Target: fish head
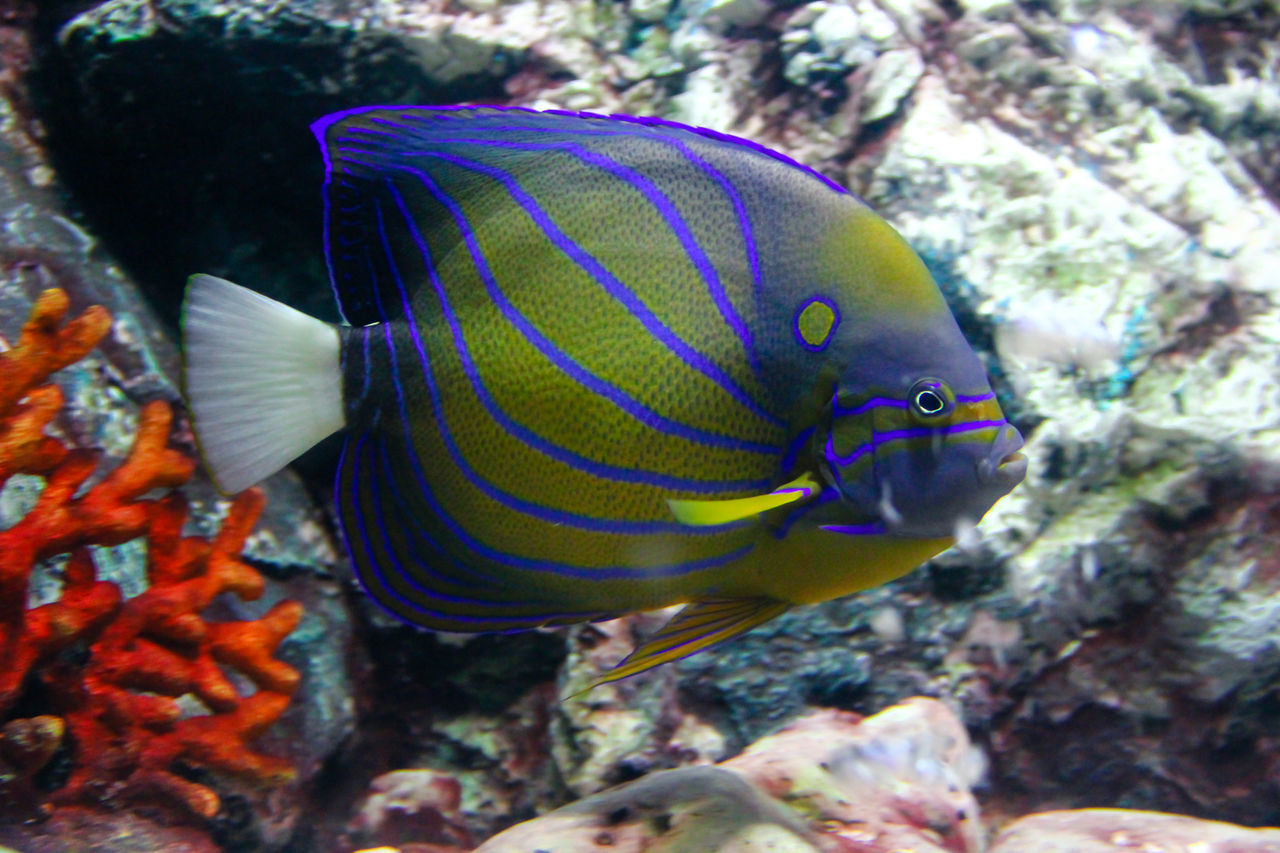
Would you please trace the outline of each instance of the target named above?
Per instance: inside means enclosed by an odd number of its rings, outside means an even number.
[[[851,534],[947,539],[978,522],[997,500],[1023,480],[1028,462],[1019,452],[1024,439],[1006,419],[992,391],[984,365],[965,338],[942,293],[922,259],[885,220],[856,203],[831,219],[812,255],[812,280],[805,283],[827,297],[833,308],[824,312],[813,297],[802,302],[793,322],[793,337],[807,350],[818,350],[825,370],[817,373],[816,397],[829,421],[819,419],[810,450],[822,477],[840,500],[823,506],[823,521],[839,516],[841,523],[820,525],[825,529]]]
[[[979,366],[978,377],[955,375],[957,371],[900,372],[893,386],[869,386],[862,382],[838,388],[832,401],[830,428],[820,453],[826,479],[836,488],[848,513],[862,523],[839,531],[930,538],[952,537],[979,521],[995,502],[1022,481],[1027,469],[1023,437],[1005,417]]]

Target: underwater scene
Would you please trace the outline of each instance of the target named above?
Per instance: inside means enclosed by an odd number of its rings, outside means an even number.
[[[1252,0],[0,0],[0,853],[281,851],[295,853],[1280,853],[1280,3]]]

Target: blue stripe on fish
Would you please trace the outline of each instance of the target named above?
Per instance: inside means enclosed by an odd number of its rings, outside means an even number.
[[[434,152],[406,152],[404,156],[431,156],[486,175],[499,181],[555,245],[597,281],[677,357],[712,380],[756,415],[775,425],[782,425],[778,418],[766,410],[723,370],[672,331],[633,291],[628,288],[597,259],[568,237],[532,196],[521,188],[518,181],[508,172],[457,156]],[[742,342],[745,355],[758,374],[758,361],[750,331],[731,303],[715,270],[699,248],[695,261],[722,316]],[[695,250],[698,246],[682,220],[679,229],[674,229],[684,244],[686,235]],[[678,216],[673,205],[666,201],[666,208],[658,208],[663,217]],[[477,141],[472,144],[492,144],[498,147],[516,147],[507,144]]]
[[[837,399],[833,404],[833,416],[856,416],[876,408],[882,407],[904,409],[908,408],[909,402],[904,399],[873,397],[853,407],[843,407]]]
[[[496,631],[518,630],[552,623],[585,621],[607,615],[599,612],[550,613],[538,601],[514,603],[452,596],[434,588],[423,587],[413,580],[413,571],[407,569],[395,547],[381,510],[373,496],[379,493],[380,471],[367,464],[366,453],[375,447],[366,433],[349,441],[339,468],[349,478],[337,493],[352,503],[346,509],[359,537],[360,551],[354,549],[350,531],[344,527],[344,538],[361,582],[374,600],[398,617],[420,624],[432,625],[444,630],[454,629]],[[371,532],[369,515],[381,543],[379,548]],[[388,578],[382,566],[393,568],[395,578]],[[365,489],[371,497],[366,501],[362,495]],[[388,466],[383,473],[392,475]]]
[[[833,437],[828,438],[825,452],[827,460],[832,464],[843,467],[851,465],[860,458],[885,445],[911,439],[958,434],[999,428],[1008,425],[1008,420],[992,420],[970,421],[936,427],[919,427],[881,432],[876,434],[873,440],[859,445],[847,455],[841,456],[834,451]]]
[[[808,427],[800,432],[789,444],[783,456],[779,471],[784,475],[790,473],[796,463],[798,455],[803,448],[811,439],[815,431],[815,427]]]
[[[748,266],[751,274],[756,305],[758,308],[762,281],[761,265],[753,227],[742,197],[723,173],[693,151],[679,138],[655,135],[645,139],[655,143],[674,148],[709,177],[716,182],[729,200],[738,219]],[[759,375],[761,367],[753,335],[721,286],[713,295],[723,317],[743,342],[753,371]],[[554,132],[559,135],[597,137],[638,136],[635,130],[622,131],[581,128],[557,128]],[[477,129],[475,133],[517,133],[529,129],[516,126],[494,126]],[[366,127],[352,127],[347,132],[393,137],[398,134]],[[455,142],[467,140],[441,139],[440,142]],[[338,137],[339,143],[350,137]]]
[[[467,159],[438,152],[391,150],[393,154],[403,157],[431,157],[484,174],[500,182],[554,244],[586,271],[681,360],[713,381],[751,412],[773,426],[782,426],[781,420],[766,409],[724,370],[673,333],[639,298],[592,256],[566,236],[540,206],[508,172]],[[722,314],[733,321],[730,325],[748,353],[753,352],[750,332],[730,303],[718,274],[677,209],[659,189],[637,172],[609,158],[575,145],[563,143],[527,143],[469,138],[441,138],[432,141],[442,144],[456,143],[523,151],[555,150],[568,152],[582,160],[628,182],[649,201],[672,230],[702,278]],[[336,150],[345,154],[376,156],[381,152],[360,148],[338,146]],[[394,163],[391,168],[425,178],[426,172]],[[374,169],[381,165],[352,158],[353,161]]]
[[[541,520],[595,532],[640,536],[661,533],[678,533],[688,535],[713,535],[745,526],[746,522],[738,522],[694,528],[673,520],[650,521],[590,516],[558,509],[519,497],[499,488],[475,470],[457,445],[452,433],[432,367],[428,359],[411,306],[409,295],[392,254],[380,204],[375,204],[374,210],[378,233],[385,255],[385,261],[402,299],[403,317],[417,353],[438,431],[454,464],[472,486],[489,498],[508,508]],[[462,212],[449,200],[450,209]],[[479,249],[471,238],[467,244]]]
[[[876,536],[885,534],[886,528],[884,524],[879,522],[857,525],[820,525],[821,530],[845,535],[858,536]]]
[[[752,292],[758,308],[762,279],[759,257],[752,225],[741,196],[722,172],[693,151],[681,139],[663,135],[649,135],[645,140],[673,148],[717,184],[730,202],[738,219],[753,284]],[[762,369],[752,332],[733,304],[714,270],[707,262],[712,275],[708,277],[706,269],[700,268],[721,316],[742,342],[745,355],[754,373],[759,376]],[[467,138],[432,137],[432,144],[494,145],[510,147],[510,143],[486,136],[529,131],[528,127],[508,126],[489,126],[475,129]],[[626,131],[559,127],[552,131],[557,136],[613,137],[623,136],[640,137],[633,128]],[[360,126],[349,128],[347,132],[398,138],[398,134]],[[374,117],[377,123],[410,130],[421,130]],[[434,152],[421,151],[403,153],[428,156],[445,156]],[[359,138],[337,137],[336,143],[347,141],[359,143]],[[417,124],[426,124],[422,117],[416,117]],[[583,151],[579,146],[571,146],[578,151]]]
[[[447,296],[424,238],[394,182],[388,181],[387,186],[422,257],[428,278],[440,304],[443,316],[450,329],[455,346],[474,393],[486,410],[507,432],[527,445],[577,470],[602,478],[620,482],[640,483],[657,487],[701,493],[721,493],[729,491],[766,489],[771,482],[767,479],[739,480],[700,480],[662,474],[644,469],[615,466],[592,459],[555,444],[510,417],[494,399],[486,387],[472,358],[464,334]]]
[[[660,432],[709,446],[768,455],[777,454],[778,446],[710,432],[667,417],[655,411],[616,385],[593,374],[561,349],[541,332],[510,302],[493,276],[464,214],[455,202],[425,173],[419,170],[407,170],[414,173],[427,190],[448,210],[458,226],[490,298],[516,330],[549,360],[579,384],[596,394],[609,400],[638,421]],[[343,162],[377,171],[376,165],[344,157]]]
[[[784,518],[782,522],[774,531],[775,538],[782,539],[788,534],[793,526],[815,509],[839,499],[840,495],[839,491],[831,486],[827,486],[822,489],[817,498],[812,501],[793,510]]]
[[[418,493],[425,499],[431,512],[466,548],[482,558],[513,568],[538,572],[550,572],[562,576],[586,580],[631,580],[680,576],[721,566],[742,558],[753,550],[754,544],[738,547],[710,557],[656,566],[580,566],[516,555],[493,548],[470,534],[438,501],[428,481],[417,453],[409,451],[406,455],[416,481]],[[399,361],[390,325],[384,321],[381,328],[389,357],[390,371],[395,400],[408,447],[412,448],[411,424],[399,370]],[[374,301],[380,316],[387,317],[380,295],[376,290]],[[372,280],[377,276],[371,265],[368,272]],[[339,466],[339,477],[345,466]],[[688,534],[688,527],[681,531]]]

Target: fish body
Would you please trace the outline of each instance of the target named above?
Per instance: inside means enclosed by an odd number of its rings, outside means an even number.
[[[306,325],[307,345],[267,341],[290,352],[287,368],[258,372],[251,391],[224,379],[248,373],[246,357],[226,354],[223,328],[272,327],[266,312],[230,310],[230,283],[196,276],[187,301],[187,384],[198,433],[215,479],[231,491],[249,485],[329,431],[349,432],[334,488],[339,518],[356,574],[377,603],[408,622],[443,631],[502,631],[591,620],[691,601],[691,606],[612,674],[617,678],[731,636],[794,605],[827,600],[896,578],[950,545],[957,522],[975,522],[1023,476],[1022,439],[1001,413],[984,373],[923,264],[888,224],[842,187],[781,155],[735,137],[654,120],[496,108],[373,108],[336,113],[312,127],[326,156],[326,253],[345,326]],[[266,448],[251,465],[245,441],[266,406],[296,446]],[[307,429],[287,428],[294,399],[310,404]]]

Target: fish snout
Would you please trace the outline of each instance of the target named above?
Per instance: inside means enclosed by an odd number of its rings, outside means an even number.
[[[1011,425],[1006,425],[998,439],[994,442],[990,453],[977,464],[978,480],[985,486],[990,486],[1000,489],[1003,494],[1011,490],[1023,480],[1027,471],[1028,459],[1021,451],[1024,441],[1018,430]]]

